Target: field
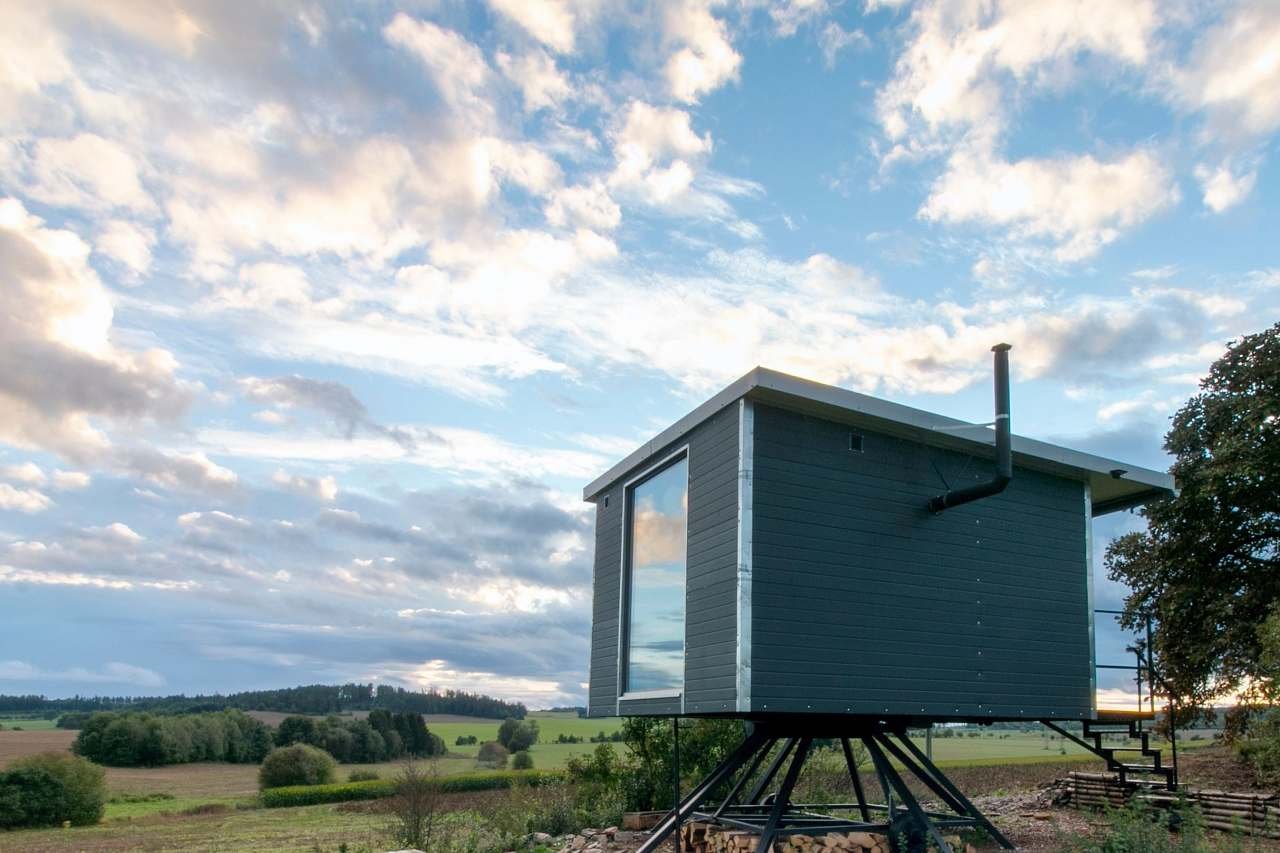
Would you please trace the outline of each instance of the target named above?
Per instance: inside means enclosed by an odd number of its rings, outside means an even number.
[[[6,718],[0,717],[0,726],[5,730],[9,730],[17,727],[26,731],[42,731],[56,729],[55,720],[32,718]]]
[[[102,826],[72,830],[27,831],[14,835],[0,834],[0,851],[129,850],[336,850],[341,843],[350,851],[386,849],[383,834],[387,818],[360,807],[326,806],[266,810],[254,808],[257,785],[257,766],[203,763],[152,768],[107,768],[108,787],[114,802],[109,803]],[[933,753],[936,763],[951,769],[954,780],[972,793],[1036,788],[1071,769],[1100,763],[1081,749],[1049,733],[958,730],[953,737],[934,736]],[[569,757],[594,750],[595,743],[557,744],[553,740],[562,733],[587,738],[602,731],[609,735],[620,727],[621,720],[584,720],[571,713],[531,713],[539,723],[541,741],[531,749],[537,768],[561,768]],[[434,761],[434,771],[444,775],[474,770],[477,746],[455,746],[457,737],[475,735],[479,741],[495,739],[500,721],[441,716],[427,718],[429,728],[444,738],[451,755]],[[11,731],[8,723],[0,735],[0,768],[21,755],[69,748],[76,732],[23,725],[23,731]],[[371,770],[388,779],[400,769],[395,762],[375,765],[341,765],[340,779],[356,769]],[[1181,750],[1200,752],[1211,740],[1182,741]],[[924,737],[916,741],[924,749]]]

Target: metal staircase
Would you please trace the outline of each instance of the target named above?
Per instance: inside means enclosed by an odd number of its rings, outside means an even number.
[[[1116,773],[1120,782],[1176,790],[1177,782],[1176,766],[1165,765],[1162,760],[1162,748],[1151,746],[1151,731],[1143,725],[1155,716],[1145,712],[1099,711],[1096,719],[1083,720],[1083,738],[1050,720],[1040,721],[1047,727],[1102,758],[1107,764],[1108,770]],[[1124,735],[1124,745],[1105,745],[1104,738],[1116,735]]]

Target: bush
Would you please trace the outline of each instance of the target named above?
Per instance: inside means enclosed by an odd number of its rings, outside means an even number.
[[[54,826],[60,823],[67,807],[65,786],[47,770],[36,768],[26,768],[6,771],[0,774],[0,829],[10,829],[20,827]]]
[[[527,750],[522,750],[515,753],[512,757],[511,766],[513,770],[529,770],[534,768],[534,762],[532,756]]]
[[[376,771],[364,770],[354,770],[349,773],[348,778],[348,782],[360,782],[377,780],[381,777]]]
[[[478,743],[478,739],[476,735],[461,735],[456,738],[455,745],[457,746],[474,745]]]
[[[70,821],[72,825],[79,826],[97,824],[102,818],[106,796],[105,773],[102,768],[84,759],[63,752],[47,752],[15,760],[8,766],[10,771],[27,769],[45,771],[62,785],[65,800],[63,809],[59,814],[56,822]]]
[[[334,782],[336,763],[331,755],[323,750],[304,744],[294,744],[290,746],[276,748],[269,753],[263,762],[259,774],[259,785],[262,790],[287,786],[304,786],[328,784]]]
[[[261,804],[266,808],[290,807],[359,800],[381,799],[395,795],[397,791],[397,779],[380,779],[372,781],[273,788],[263,790],[260,795]],[[441,793],[463,793],[506,789],[519,784],[534,786],[556,784],[564,781],[565,775],[558,771],[504,771],[467,773],[441,777],[432,781],[432,785]]]
[[[498,742],[491,741],[481,744],[477,757],[477,762],[483,766],[501,769],[507,767],[508,757],[508,750]]]

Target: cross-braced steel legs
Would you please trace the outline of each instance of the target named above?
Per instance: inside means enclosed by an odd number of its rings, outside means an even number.
[[[839,738],[856,803],[793,804],[792,797],[806,759],[811,755],[815,738],[828,736],[826,732],[802,732],[803,723],[756,723],[742,745],[696,787],[660,823],[638,853],[654,852],[686,819],[705,821],[759,833],[756,853],[767,853],[778,837],[795,834],[859,831],[887,834],[898,853],[915,853],[931,843],[941,853],[955,853],[944,838],[944,830],[969,827],[982,829],[1007,850],[1014,846],[908,738],[905,729],[884,724],[863,725]],[[869,755],[884,795],[884,803],[869,803],[860,778],[852,744],[860,740]],[[894,762],[933,793],[952,813],[928,812],[917,800]],[[721,800],[712,812],[698,810],[714,796]],[[776,792],[766,795],[779,773],[783,774]]]

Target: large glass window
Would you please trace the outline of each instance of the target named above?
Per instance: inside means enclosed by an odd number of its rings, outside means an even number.
[[[682,458],[632,487],[630,495],[629,546],[627,692],[680,689],[683,684],[684,659],[687,498],[687,458]]]

